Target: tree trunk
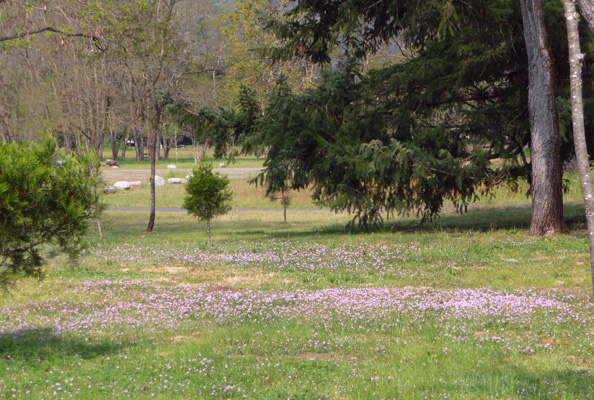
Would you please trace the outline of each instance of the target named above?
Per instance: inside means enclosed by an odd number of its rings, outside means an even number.
[[[65,131],[62,133],[63,139],[63,145],[65,154],[67,155],[71,154],[71,145],[70,138],[69,134]]]
[[[112,152],[112,157],[114,161],[118,161],[118,156],[119,150],[117,134],[116,133],[112,131],[109,138],[110,145]]]
[[[208,242],[209,248],[211,245],[211,222],[209,218],[207,221],[207,228]]]
[[[594,0],[577,0],[580,10],[582,15],[589,27],[590,31],[594,34]]]
[[[78,156],[81,156],[82,154],[82,143],[81,134],[79,133],[75,133],[75,151]]]
[[[571,93],[572,117],[574,142],[579,174],[584,198],[586,214],[589,241],[591,270],[593,289],[593,299],[594,297],[594,184],[590,172],[589,160],[587,151],[584,118],[582,95],[582,63],[585,55],[581,53],[579,41],[578,23],[579,15],[576,11],[574,0],[564,0],[565,17],[567,22],[567,27],[569,50]]]
[[[134,138],[134,142],[136,153],[136,161],[144,161],[144,139],[143,137],[135,127],[133,136]]]
[[[169,156],[170,150],[174,140],[173,138],[169,137],[169,130],[171,123],[171,121],[166,124],[165,125],[163,129],[163,160],[169,160]]]
[[[542,8],[540,0],[521,0],[521,6],[524,29],[524,35],[528,56],[529,74],[528,98],[531,138],[531,152],[532,174],[531,186],[532,196],[532,215],[530,225],[529,234],[539,236],[553,235],[561,232],[563,219],[562,176],[560,157],[560,144],[558,123],[554,92],[553,70],[551,56],[548,48]]]
[[[121,160],[125,160],[126,158],[126,152],[129,139],[129,136],[127,132],[124,139],[123,140],[123,145],[121,155]]]
[[[156,193],[155,186],[156,164],[158,156],[158,145],[157,140],[159,136],[159,131],[161,128],[161,124],[162,106],[155,102],[154,104],[155,114],[153,122],[152,132],[149,145],[149,152],[153,151],[150,155],[151,163],[150,188],[151,192],[151,209],[147,228],[147,232],[152,232],[154,228],[154,224],[156,211]]]

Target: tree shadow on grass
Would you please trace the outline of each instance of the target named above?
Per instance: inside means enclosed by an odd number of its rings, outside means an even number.
[[[397,220],[386,223],[381,229],[395,232],[418,231],[483,231],[506,230],[523,229],[527,230],[530,224],[531,210],[530,205],[511,205],[507,206],[477,207],[469,208],[467,212],[446,211],[441,216],[430,221],[423,221],[419,218],[415,219]],[[565,230],[569,231],[583,228],[585,221],[585,213],[583,204],[564,204],[564,218]]]
[[[450,393],[452,398],[463,397],[468,394],[473,398],[519,397],[528,399],[557,398],[580,399],[593,399],[594,389],[592,385],[592,373],[587,369],[572,369],[568,368],[552,370],[551,369],[535,372],[515,365],[503,371],[491,370],[485,370],[483,374],[473,373],[466,373],[461,376],[452,376],[448,384],[437,382],[425,385],[416,385],[420,390],[426,393],[432,393],[443,391]],[[461,388],[456,382],[472,382],[472,385]]]
[[[511,205],[512,206],[472,207],[466,212],[456,212],[452,210],[446,210],[441,216],[430,221],[415,217],[414,212],[408,215],[392,217],[381,225],[368,228],[356,225],[348,229],[345,225],[333,224],[323,227],[293,231],[282,232],[266,229],[261,226],[234,232],[235,235],[246,237],[252,236],[260,238],[289,238],[331,236],[349,234],[356,235],[370,233],[408,233],[441,231],[446,232],[481,231],[511,230],[518,229],[527,230],[530,224],[531,210],[529,205]],[[583,229],[585,225],[584,205],[571,203],[564,206],[565,224],[565,231],[571,231]]]
[[[5,361],[21,363],[27,363],[52,362],[52,360],[66,356],[71,357],[77,356],[83,359],[92,359],[104,355],[115,353],[124,347],[124,345],[113,343],[107,340],[103,340],[99,342],[89,340],[69,338],[53,331],[53,328],[32,328],[13,331],[0,334],[0,361]]]

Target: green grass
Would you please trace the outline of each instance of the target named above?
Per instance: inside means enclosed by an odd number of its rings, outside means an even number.
[[[0,398],[51,398],[55,397],[100,398],[125,397],[255,399],[425,399],[594,399],[594,309],[590,300],[591,280],[583,205],[565,204],[566,232],[553,238],[537,238],[526,235],[530,212],[523,199],[501,187],[498,202],[488,204],[486,200],[463,215],[447,209],[441,217],[421,225],[415,216],[394,217],[374,231],[344,231],[349,215],[328,212],[289,211],[287,224],[282,224],[282,211],[232,212],[213,221],[213,248],[206,246],[206,225],[183,213],[158,213],[154,233],[145,233],[149,213],[107,211],[101,218],[103,238],[99,237],[96,221],[89,226],[86,250],[76,267],[59,257],[48,262],[45,280],[21,279],[0,300]],[[275,205],[241,181],[233,180],[237,208]],[[107,196],[111,205],[147,206],[145,189]],[[157,206],[179,206],[184,191],[182,186],[159,187]],[[308,207],[307,196],[302,193],[296,207]]]
[[[157,169],[164,169],[169,165],[173,164],[180,169],[191,169],[195,168],[195,162],[193,156],[193,150],[190,146],[178,148],[177,155],[174,147],[169,154],[169,160],[160,160],[156,162]],[[212,163],[215,168],[221,163],[227,164],[229,168],[256,168],[262,166],[264,159],[260,158],[241,156],[235,157],[231,163],[226,158],[214,158],[212,149],[207,152],[208,161]],[[136,161],[134,148],[128,148],[125,160],[118,159],[119,168],[135,170],[150,169],[150,160],[147,156],[143,162]],[[104,149],[103,159],[111,159],[111,148],[107,145]]]
[[[243,173],[241,168],[234,165],[229,169],[221,170],[221,173],[231,173],[231,188],[235,194],[231,205],[235,208],[283,208],[279,201],[270,201],[265,195],[265,188],[248,183],[249,178],[254,178],[256,173],[249,166]],[[494,189],[490,194],[479,196],[476,202],[469,205],[470,208],[476,207],[489,209],[491,215],[488,220],[503,218],[513,219],[513,207],[511,216],[499,216],[501,207],[529,204],[531,200],[526,195],[529,186],[524,182],[520,182],[516,190],[512,190],[508,186],[502,185]],[[143,187],[102,197],[107,205],[113,207],[150,207],[150,192],[148,182],[148,177],[143,177]],[[157,207],[181,207],[185,193],[183,185],[168,185],[157,188]],[[583,202],[578,174],[572,173],[565,176],[566,188],[564,195],[564,202]],[[317,206],[311,199],[311,189],[290,192],[291,199],[290,208],[316,208]],[[133,173],[139,169],[127,169],[123,166],[116,171],[118,178],[108,178],[107,182],[111,184],[118,180],[135,180]],[[185,178],[187,171],[178,165],[178,169],[166,171],[160,175],[165,179],[177,177]],[[445,201],[443,206],[452,208],[452,201]],[[158,168],[166,168],[165,163]],[[249,163],[249,159],[244,159],[245,163]],[[128,170],[130,177],[126,178]],[[186,168],[192,169],[193,165]]]

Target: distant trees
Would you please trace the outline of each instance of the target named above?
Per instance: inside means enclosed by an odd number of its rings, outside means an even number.
[[[290,84],[296,92],[301,92],[306,88],[315,86],[315,82],[319,75],[319,66],[304,59],[296,58],[281,61],[272,59],[261,52],[263,48],[273,48],[278,45],[278,41],[273,32],[267,31],[262,16],[267,15],[274,18],[280,17],[286,4],[282,2],[271,2],[267,0],[243,0],[233,2],[233,8],[223,16],[223,24],[221,31],[224,36],[228,49],[226,54],[227,58],[227,65],[223,82],[227,90],[226,96],[236,96],[242,86],[249,87],[256,91],[256,95],[260,99],[273,87],[279,75],[286,76]]]
[[[41,276],[44,259],[59,251],[75,257],[81,249],[81,241],[86,230],[88,219],[96,216],[101,209],[97,190],[101,180],[98,160],[88,155],[76,156],[71,155],[63,156],[56,149],[56,143],[46,138],[41,144],[0,143],[0,287],[5,287],[12,280],[20,276]]]
[[[208,238],[208,244],[211,245],[211,220],[217,216],[226,214],[231,208],[230,201],[232,197],[232,193],[228,186],[230,182],[228,178],[217,173],[213,173],[211,167],[203,160],[194,171],[186,186],[187,195],[184,199],[183,207],[190,214],[198,218],[199,220],[206,221]]]
[[[182,96],[189,97],[205,87],[202,98],[214,98],[210,84],[203,85],[202,76],[212,69],[210,64],[216,59],[220,41],[211,39],[218,33],[215,27],[205,28],[214,13],[214,8],[208,0],[193,1],[163,0],[130,2],[121,0],[97,2],[70,2],[62,1],[34,3],[17,0],[0,3],[0,31],[2,35],[0,62],[0,140],[7,141],[36,137],[41,129],[50,129],[67,151],[95,150],[101,153],[105,139],[109,138],[114,151],[128,138],[135,142],[137,160],[144,159],[148,135],[153,129],[157,91],[178,91]],[[164,46],[160,44],[165,33]],[[181,81],[186,84],[180,89]]]

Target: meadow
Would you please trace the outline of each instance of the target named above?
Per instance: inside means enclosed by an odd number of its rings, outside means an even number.
[[[106,211],[101,218],[103,238],[99,237],[96,221],[90,223],[86,249],[76,265],[60,257],[49,260],[42,280],[22,279],[0,297],[0,398],[66,398],[359,399],[594,399],[594,315],[586,230],[576,177],[568,176],[565,233],[552,238],[537,238],[526,235],[530,211],[524,196],[503,187],[493,197],[484,197],[464,215],[447,209],[440,218],[423,224],[415,215],[391,216],[382,229],[345,231],[348,214],[313,210],[306,193],[298,193],[284,225],[281,210],[234,211],[213,221],[213,248],[206,245],[206,226],[184,213],[157,213],[155,233],[147,234],[148,213]],[[232,179],[236,208],[281,207],[264,198],[262,192],[240,179]],[[148,206],[147,188],[104,197],[109,206]],[[159,187],[157,206],[179,207],[183,193],[182,186]]]

